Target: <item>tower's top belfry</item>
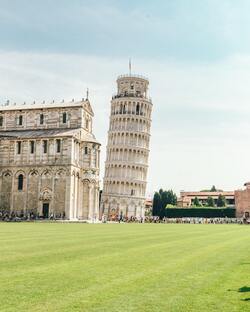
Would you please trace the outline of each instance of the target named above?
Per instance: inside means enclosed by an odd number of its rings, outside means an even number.
[[[120,97],[141,97],[145,98],[147,97],[149,81],[147,78],[139,75],[134,75],[131,74],[127,75],[120,75],[117,79],[117,86],[118,90],[117,95]]]

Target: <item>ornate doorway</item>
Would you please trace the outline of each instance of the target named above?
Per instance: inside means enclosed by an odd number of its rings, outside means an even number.
[[[48,219],[49,215],[49,203],[43,203],[43,217],[44,219]]]

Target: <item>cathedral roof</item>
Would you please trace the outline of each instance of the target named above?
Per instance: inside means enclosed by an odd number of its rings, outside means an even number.
[[[80,101],[75,101],[73,100],[69,102],[64,102],[64,101],[57,103],[59,102],[45,103],[36,103],[30,104],[26,103],[22,104],[9,104],[1,105],[0,107],[0,111],[4,111],[23,110],[42,109],[59,108],[64,108],[83,107],[92,115],[94,115],[91,105],[88,99],[83,99]]]
[[[32,139],[47,138],[68,137],[74,137],[83,141],[97,143],[99,144],[95,138],[93,134],[89,133],[84,130],[80,128],[71,129],[73,128],[69,129],[49,129],[33,130],[1,131],[0,132],[0,139]]]

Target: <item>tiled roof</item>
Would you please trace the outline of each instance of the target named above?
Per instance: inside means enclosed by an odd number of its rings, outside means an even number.
[[[82,101],[60,102],[45,103],[23,104],[15,104],[1,105],[0,107],[0,111],[19,110],[41,109],[50,108],[78,107],[81,106],[86,103],[90,103],[89,102],[88,100],[80,100]]]
[[[12,138],[15,139],[30,139],[56,137],[75,137],[80,138],[80,128],[75,128],[77,129],[50,129],[32,130],[4,131],[0,131],[0,139]],[[93,135],[86,132],[84,135],[81,135],[81,139],[88,142],[98,143]]]
[[[210,197],[208,196],[214,197],[218,197],[219,195],[228,196],[226,197],[230,196],[234,197],[234,191],[217,191],[215,192],[180,192],[181,197]]]

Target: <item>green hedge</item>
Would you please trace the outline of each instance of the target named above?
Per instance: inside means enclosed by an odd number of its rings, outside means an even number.
[[[166,208],[165,212],[165,216],[168,218],[172,218],[191,217],[202,217],[209,218],[224,217],[235,218],[235,209],[233,208]]]

